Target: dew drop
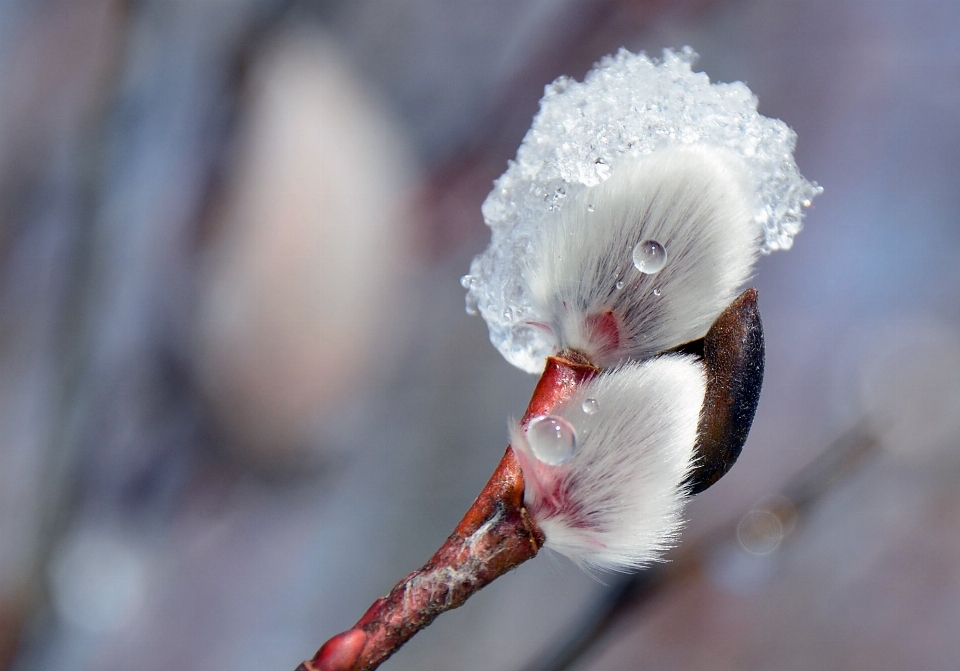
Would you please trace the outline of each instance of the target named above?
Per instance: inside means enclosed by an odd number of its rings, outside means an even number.
[[[479,311],[478,308],[478,301],[476,297],[470,292],[465,298],[465,309],[468,315],[477,315]]]
[[[559,465],[570,459],[573,455],[576,448],[576,433],[572,424],[561,417],[553,415],[545,415],[533,419],[530,423],[527,430],[527,437],[531,449],[535,457],[540,461],[549,465]]]
[[[590,212],[594,212],[595,210],[595,206],[592,204],[588,204],[587,207],[587,211]]]
[[[581,406],[582,410],[585,414],[590,415],[595,414],[599,408],[599,404],[595,398],[586,398],[583,402]]]
[[[465,274],[460,279],[460,283],[463,288],[469,289],[473,287],[475,282],[475,278],[469,274]]]
[[[655,240],[644,240],[636,245],[633,250],[633,261],[636,268],[641,272],[645,274],[655,274],[661,271],[665,264],[667,259],[666,251],[662,245]]]
[[[661,294],[661,289],[659,288],[655,288],[652,293],[653,293],[654,296],[660,296]]]
[[[616,286],[616,289],[619,290],[623,289],[624,285],[624,282],[622,281],[618,281],[615,286]]]
[[[604,162],[603,160],[599,158],[595,160],[596,168],[596,173],[597,177],[601,180],[605,180],[609,177],[611,173],[611,169],[609,165]]]

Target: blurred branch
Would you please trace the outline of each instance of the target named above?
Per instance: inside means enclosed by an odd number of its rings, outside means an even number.
[[[52,359],[55,376],[49,429],[38,492],[39,522],[29,564],[30,570],[17,596],[0,603],[0,671],[10,668],[23,641],[25,626],[47,598],[45,571],[55,546],[68,521],[70,504],[76,495],[76,480],[80,446],[77,433],[77,419],[84,406],[82,378],[89,353],[86,313],[90,296],[94,223],[101,200],[108,131],[126,55],[132,9],[130,0],[109,0],[98,7],[75,8],[66,2],[32,10],[22,23],[16,44],[44,49],[54,63],[30,62],[23,66],[31,75],[30,82],[46,94],[33,99],[29,88],[17,92],[27,100],[18,127],[4,129],[24,136],[9,160],[27,166],[27,170],[0,174],[0,211],[7,215],[0,237],[0,262],[11,263],[10,255],[20,236],[27,238],[45,225],[31,204],[36,200],[49,198],[52,144],[64,127],[71,127],[77,147],[72,187],[76,197],[75,219],[65,226],[63,249],[47,248],[45,252],[61,256],[66,270],[53,282],[46,302],[36,303],[30,308],[32,315],[48,312],[54,327],[50,346],[42,341],[34,346]],[[86,93],[81,101],[62,102],[61,117],[47,113],[72,77],[84,81]],[[90,39],[84,32],[92,24],[104,30],[96,47],[77,47]],[[78,19],[80,12],[103,11],[103,20],[86,21]],[[28,286],[37,280],[36,276],[23,279]]]

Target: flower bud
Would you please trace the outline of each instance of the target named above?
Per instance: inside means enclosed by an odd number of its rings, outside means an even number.
[[[702,336],[747,279],[760,248],[759,231],[752,220],[751,201],[744,186],[742,161],[728,151],[703,146],[666,148],[616,167],[608,181],[584,192],[566,206],[552,226],[544,227],[537,253],[530,257],[525,273],[537,312],[545,317],[539,325],[550,332],[557,352],[575,348],[601,369],[628,359],[644,359]]]
[[[685,482],[693,466],[699,416],[706,389],[702,363],[694,356],[669,355],[610,369],[581,384],[572,395],[543,418],[535,417],[525,426],[513,425],[510,436],[523,472],[525,485],[524,502],[528,512],[547,538],[545,545],[585,566],[613,570],[635,569],[656,559],[674,540],[681,525],[681,510],[688,493]],[[567,459],[542,458],[551,440],[564,449],[568,444],[567,426],[573,433],[573,447]],[[562,427],[557,432],[541,431],[542,425]]]

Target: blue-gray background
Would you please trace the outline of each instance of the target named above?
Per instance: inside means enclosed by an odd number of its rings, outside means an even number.
[[[690,43],[701,55],[699,66],[715,81],[744,80],[759,97],[761,113],[783,119],[798,132],[797,160],[804,175],[824,186],[793,249],[760,259],[756,277],[767,336],[767,377],[754,429],[737,468],[689,507],[684,547],[734,526],[849,428],[867,422],[880,447],[830,486],[768,545],[734,532],[708,543],[702,568],[639,607],[582,663],[582,669],[956,669],[960,664],[960,183],[960,4],[946,0],[650,0],[343,1],[323,3],[257,0],[4,0],[0,2],[0,670],[289,670],[431,554],[456,523],[503,453],[508,416],[521,414],[535,380],[509,367],[488,343],[483,321],[465,314],[459,278],[488,238],[478,207],[529,125],[543,86],[561,73],[581,78],[594,60],[622,46],[651,53]],[[603,584],[546,552],[428,628],[385,666],[390,669],[517,669],[553,646],[603,592]]]

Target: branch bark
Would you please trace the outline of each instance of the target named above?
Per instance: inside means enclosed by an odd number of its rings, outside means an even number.
[[[312,659],[300,665],[296,671],[367,671],[376,668],[421,629],[427,626],[441,613],[461,605],[474,593],[502,575],[535,556],[544,542],[544,536],[523,506],[523,475],[512,448],[508,446],[502,460],[486,485],[453,533],[425,565],[399,582],[388,595],[377,600],[352,628],[332,638],[323,645]],[[598,371],[574,351],[549,359],[521,422],[524,426],[534,417],[547,414],[570,396],[580,383],[594,376]]]

